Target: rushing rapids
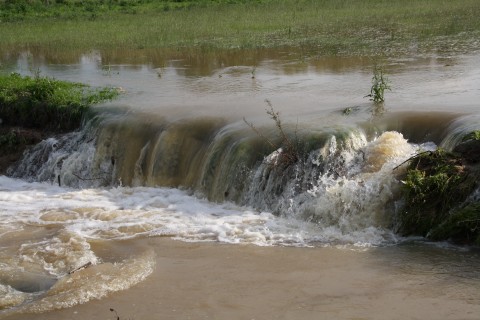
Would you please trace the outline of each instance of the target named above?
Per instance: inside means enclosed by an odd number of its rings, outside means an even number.
[[[370,233],[374,230],[378,237],[373,243],[389,242],[393,240],[390,230],[394,229],[395,207],[399,199],[399,182],[397,177],[402,171],[396,167],[421,149],[430,149],[435,147],[434,143],[411,144],[397,131],[372,132],[361,127],[312,135],[296,136],[299,159],[296,163],[286,165],[281,163],[282,149],[268,151],[268,147],[261,137],[249,131],[243,123],[227,123],[220,119],[203,119],[168,123],[162,120],[144,124],[138,119],[119,117],[111,117],[103,120],[92,121],[81,131],[47,139],[30,150],[18,164],[9,169],[9,173],[12,177],[34,182],[47,182],[54,185],[77,188],[118,188],[163,187],[184,189],[195,194],[199,198],[204,198],[217,203],[232,203],[261,212],[271,212],[276,216],[303,223],[310,223],[317,228],[335,230],[336,237],[330,238],[321,232],[309,236],[302,245],[317,241],[323,242],[340,241],[368,243],[372,240],[358,239],[351,235],[360,232]],[[275,138],[275,130],[269,133]]]

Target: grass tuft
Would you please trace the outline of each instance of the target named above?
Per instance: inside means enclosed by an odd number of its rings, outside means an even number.
[[[476,245],[480,246],[480,203],[471,203],[448,214],[448,215],[444,222],[434,228],[429,234],[429,238],[433,240],[443,240],[448,239],[462,243],[473,243]]]
[[[475,130],[464,136],[462,140],[463,142],[471,140],[479,141],[480,139],[480,130]]]

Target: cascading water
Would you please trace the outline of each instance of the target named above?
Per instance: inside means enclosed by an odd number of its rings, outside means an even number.
[[[220,119],[203,119],[170,123],[163,120],[147,123],[132,118],[116,117],[92,122],[81,131],[46,140],[33,148],[25,155],[22,161],[9,170],[11,176],[32,181],[44,181],[76,188],[88,188],[124,186],[170,187],[184,188],[215,202],[232,202],[261,211],[270,212],[285,219],[302,223],[309,223],[319,230],[308,236],[309,241],[369,242],[380,243],[393,240],[391,232],[399,190],[399,182],[396,176],[402,171],[393,169],[416,152],[421,147],[410,143],[398,132],[388,131],[370,137],[360,128],[298,138],[302,153],[299,161],[287,166],[275,164],[282,150],[276,150],[264,158],[268,149],[262,139],[248,130],[243,123],[228,123]],[[353,235],[357,233],[373,233],[376,240],[366,240]]]

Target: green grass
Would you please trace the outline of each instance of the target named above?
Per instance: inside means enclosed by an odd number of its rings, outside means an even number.
[[[0,117],[2,125],[13,126],[21,126],[27,128],[35,128],[54,132],[74,130],[80,126],[82,118],[92,104],[111,99],[118,95],[118,91],[111,88],[94,89],[82,84],[67,82],[39,76],[32,77],[22,76],[16,73],[8,75],[0,75]]]
[[[5,0],[1,15],[0,34],[3,50],[10,50],[40,47],[70,49],[154,48],[197,49],[266,48],[292,46],[306,48],[322,54],[367,55],[386,55],[435,51],[472,50],[477,49],[480,32],[480,3],[476,0],[319,0],[208,1],[99,0],[95,1],[64,0],[62,4],[50,0],[51,5],[45,5],[43,1],[20,1],[26,9],[17,9],[22,5]]]

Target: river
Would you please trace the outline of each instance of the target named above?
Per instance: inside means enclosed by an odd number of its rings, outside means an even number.
[[[23,52],[2,57],[4,71],[28,74],[36,70],[47,76],[99,86],[113,86],[124,92],[119,99],[95,107],[95,112],[80,131],[53,137],[34,147],[0,181],[0,319],[116,319],[236,319],[477,319],[480,312],[480,253],[477,248],[429,242],[419,237],[403,237],[396,232],[396,216],[402,204],[400,193],[403,162],[421,150],[431,150],[438,146],[450,149],[463,134],[479,127],[480,59],[478,55],[389,58],[380,61],[392,89],[386,92],[386,104],[375,104],[366,97],[370,90],[373,67],[380,62],[365,58],[302,58],[299,52],[262,50],[193,55],[164,56],[161,52],[140,50],[121,52]],[[285,160],[285,150],[278,149],[283,134],[267,114],[276,111],[301,160],[292,164]]]

